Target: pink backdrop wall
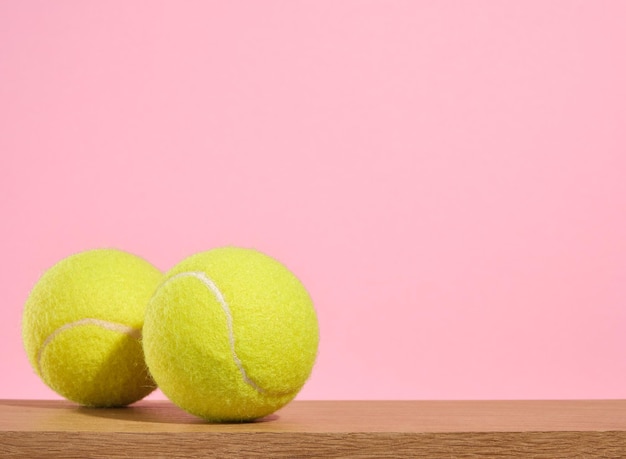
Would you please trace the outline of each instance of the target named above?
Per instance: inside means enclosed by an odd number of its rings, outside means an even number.
[[[20,339],[21,310],[30,288],[46,268],[73,252],[102,246],[117,247],[142,255],[164,270],[191,253],[226,244],[255,247],[279,258],[300,276],[316,301],[321,327],[321,348],[316,368],[300,399],[448,398],[625,398],[626,390],[626,1],[252,1],[240,2],[170,1],[0,1],[0,320],[1,398],[54,398],[29,367]]]

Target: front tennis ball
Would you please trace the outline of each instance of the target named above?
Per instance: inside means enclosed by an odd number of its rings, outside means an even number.
[[[46,272],[34,287],[25,305],[22,327],[24,345],[31,365],[46,384],[63,397],[85,406],[102,407],[127,405],[144,397],[155,389],[155,384],[147,371],[140,341],[145,309],[149,299],[163,278],[162,273],[145,260],[125,252],[111,249],[100,249],[79,253],[62,260]]]
[[[210,421],[243,421],[263,417],[282,407],[295,397],[310,375],[317,353],[319,335],[316,314],[310,297],[300,281],[284,266],[274,259],[255,250],[227,247],[196,254],[184,260],[168,272],[165,280],[151,299],[146,312],[143,340],[146,362],[152,375],[165,395],[184,410]]]

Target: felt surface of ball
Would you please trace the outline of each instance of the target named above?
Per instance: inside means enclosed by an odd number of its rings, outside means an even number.
[[[145,309],[149,299],[163,278],[163,274],[148,262],[134,255],[114,249],[98,249],[75,254],[61,261],[45,272],[32,290],[25,305],[22,326],[23,342],[31,365],[46,384],[62,396],[81,405],[96,407],[123,406],[141,399],[155,389],[155,384],[147,370],[140,341]]]
[[[145,318],[143,344],[148,367],[159,387],[168,398],[184,410],[210,421],[246,421],[266,416],[288,403],[296,396],[310,375],[316,358],[319,337],[317,317],[310,296],[300,281],[280,262],[255,250],[232,247],[224,247],[196,254],[184,260],[170,270],[149,303]]]

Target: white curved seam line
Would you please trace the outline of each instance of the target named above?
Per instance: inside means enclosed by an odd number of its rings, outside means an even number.
[[[41,360],[43,352],[48,344],[56,338],[61,333],[74,327],[86,325],[92,325],[99,326],[106,329],[123,334],[138,340],[141,338],[141,330],[119,323],[111,322],[98,319],[86,318],[77,321],[65,324],[55,330],[49,335],[46,338],[40,347],[37,356],[37,368],[40,375],[41,373]]]
[[[245,383],[249,385],[255,390],[261,394],[265,394],[267,391],[262,388],[253,381],[248,375],[242,363],[235,350],[235,339],[233,327],[233,318],[230,308],[223,295],[215,283],[203,272],[184,272],[175,275],[166,281],[168,282],[180,277],[193,277],[199,280],[213,293],[223,310],[226,317],[228,331],[228,335],[232,358],[240,372]]]

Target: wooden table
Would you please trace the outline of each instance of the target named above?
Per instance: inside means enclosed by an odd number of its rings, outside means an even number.
[[[87,409],[62,401],[0,400],[0,456],[20,458],[55,457],[73,458],[96,457],[169,457],[384,457],[475,458],[488,456],[533,458],[626,457],[626,400],[580,401],[297,401],[259,422],[240,424],[208,424],[165,401],[148,401],[118,409]]]

